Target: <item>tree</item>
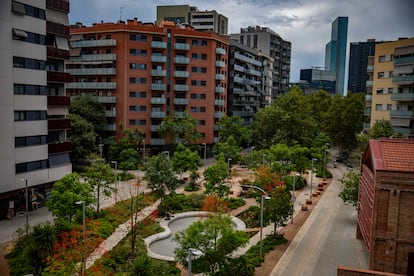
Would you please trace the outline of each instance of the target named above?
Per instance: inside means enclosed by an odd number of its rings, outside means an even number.
[[[212,151],[216,159],[221,153],[224,154],[225,160],[229,159],[230,158],[232,162],[237,163],[241,158],[240,151],[241,153],[242,148],[238,146],[237,142],[233,137],[231,134],[225,141],[220,141],[216,144],[214,146]]]
[[[389,120],[381,119],[383,120],[376,121],[371,129],[369,129],[369,136],[371,139],[386,138],[392,137],[394,133],[392,124],[391,123]]]
[[[229,187],[224,185],[226,179],[229,175],[229,171],[227,165],[224,159],[224,154],[220,154],[217,162],[207,168],[204,172],[204,178],[206,182],[205,187],[206,185],[206,193],[217,193],[221,197],[227,195],[229,191]]]
[[[143,133],[138,129],[130,130],[132,129],[124,129],[122,124],[119,124],[119,127],[122,131],[122,135],[117,144],[115,137],[111,137],[109,144],[109,158],[118,161],[118,168],[122,170],[132,170],[136,169],[139,162],[139,156],[137,150],[137,146],[142,143],[143,137]]]
[[[197,152],[192,151],[188,148],[181,144],[180,143],[177,147],[176,151],[174,152],[172,162],[174,170],[175,171],[181,175],[183,173],[187,171],[196,171],[202,164],[201,160]]]
[[[114,189],[111,185],[115,180],[115,173],[109,164],[105,163],[102,159],[95,159],[86,169],[85,173],[83,174],[87,182],[88,182],[95,194],[96,206],[96,212],[99,213],[100,209],[100,196],[102,192],[107,197],[111,196]]]
[[[174,172],[171,159],[162,153],[151,157],[148,162],[144,166],[144,170],[145,172],[144,179],[148,181],[149,187],[163,199],[165,195],[165,189],[169,190],[170,192],[174,192],[177,185],[178,181]]]
[[[226,142],[231,136],[236,142],[237,146],[242,146],[248,144],[250,141],[250,133],[247,127],[243,125],[243,121],[241,117],[237,116],[225,116],[220,119],[218,124],[220,131],[219,130],[220,138],[220,142]]]
[[[90,123],[91,123],[94,128],[94,132],[98,135],[103,132],[103,128],[104,128],[106,124],[106,120],[105,113],[103,106],[97,101],[89,95],[84,96],[77,96],[71,99],[71,103],[69,109],[69,113],[78,115]]]
[[[79,115],[75,114],[69,114],[68,118],[70,119],[71,123],[71,127],[68,131],[68,140],[72,145],[72,160],[74,161],[82,159],[86,159],[92,152],[96,152],[97,148],[95,144],[96,139],[98,135],[94,132],[94,128],[92,124],[83,118]]]
[[[282,226],[291,215],[292,206],[291,199],[291,193],[287,190],[285,186],[281,186],[281,187],[273,189],[270,194],[270,200],[267,200],[265,206],[265,217],[274,222],[274,233],[277,233],[277,228]]]
[[[193,261],[195,266],[197,265],[202,271],[211,275],[218,271],[219,268],[224,265],[230,253],[241,246],[243,246],[247,243],[249,238],[247,233],[235,230],[232,222],[230,216],[221,214],[209,216],[207,219],[196,221],[183,231],[176,233],[174,239],[179,245],[175,250],[175,255],[178,261],[186,267],[189,265],[187,259],[189,250],[194,249],[199,250],[202,254],[198,259]]]
[[[80,217],[82,210],[74,203],[80,201],[85,201],[85,207],[89,206],[90,204],[94,202],[94,198],[92,195],[92,188],[88,184],[80,182],[80,176],[76,173],[72,173],[65,176],[56,182],[55,183],[51,193],[50,199],[46,203],[47,208],[53,215],[58,223],[72,222],[73,217],[76,215]]]
[[[351,203],[356,209],[358,205],[359,184],[360,174],[354,171],[351,171],[344,175],[340,180],[342,184],[342,189],[340,193],[339,192],[339,196],[344,202],[345,203]]]
[[[197,121],[193,118],[185,111],[182,116],[177,116],[173,117],[171,116],[166,116],[163,120],[161,124],[159,132],[162,137],[169,140],[174,147],[179,144],[182,144],[188,146],[194,143],[199,140],[201,136],[197,129]]]

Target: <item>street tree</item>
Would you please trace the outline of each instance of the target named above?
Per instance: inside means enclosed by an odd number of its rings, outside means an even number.
[[[85,206],[87,209],[89,205],[95,202],[95,200],[92,194],[92,188],[85,183],[81,182],[80,177],[77,173],[71,173],[56,181],[52,190],[50,198],[46,203],[46,207],[53,215],[55,219],[58,224],[67,222],[71,223],[75,215],[80,216],[81,212],[81,208],[74,203],[80,201],[85,201]]]
[[[189,171],[197,171],[197,170],[202,164],[200,157],[197,152],[193,151],[186,147],[182,144],[179,144],[173,155],[172,163],[173,165],[174,171],[180,174],[181,176],[183,172]]]
[[[315,93],[311,93],[311,94],[306,96],[306,101],[309,106],[311,112],[310,114],[313,118],[316,124],[315,128],[318,133],[323,133],[326,128],[327,123],[328,125],[328,112],[329,108],[332,103],[332,96],[325,91],[320,90]]]
[[[110,197],[115,190],[111,184],[114,183],[116,174],[109,164],[105,163],[102,159],[95,159],[86,169],[83,175],[88,183],[91,187],[94,192],[94,195],[96,203],[96,212],[99,213],[100,211],[100,203],[101,193],[105,196]]]
[[[392,137],[394,134],[393,127],[390,121],[389,120],[381,119],[383,120],[376,121],[373,126],[373,127],[369,129],[369,136],[371,139],[386,138]]]
[[[285,224],[286,220],[291,216],[292,205],[291,200],[291,195],[284,185],[277,188],[272,189],[270,193],[270,200],[266,200],[265,207],[265,217],[274,223],[274,233],[277,233],[277,229]]]
[[[339,180],[342,184],[342,189],[340,193],[339,192],[339,196],[344,202],[345,203],[351,203],[356,209],[358,205],[358,203],[359,183],[360,179],[360,174],[354,171],[351,171],[347,173]]]
[[[240,154],[242,149],[232,135],[231,135],[224,141],[220,141],[216,144],[214,146],[212,150],[213,153],[215,158],[217,159],[220,154],[224,154],[224,157],[226,161],[230,158],[233,163],[237,163],[241,158],[241,154]]]
[[[91,123],[94,128],[94,132],[98,135],[102,133],[105,126],[106,122],[105,112],[102,104],[97,101],[89,95],[84,95],[80,96],[76,96],[73,98],[71,100],[69,111],[70,114],[76,114],[80,116],[90,123]]]
[[[217,193],[221,197],[226,196],[229,191],[229,186],[224,185],[226,180],[229,175],[229,170],[224,158],[224,154],[221,153],[215,163],[207,168],[204,172],[204,178],[206,182],[205,185],[207,194],[212,193]]]
[[[115,137],[111,137],[109,144],[109,159],[118,161],[118,168],[122,170],[132,170],[136,169],[140,161],[140,159],[137,151],[137,147],[142,143],[144,135],[139,129],[124,129],[124,128],[121,122],[118,127],[122,130],[122,134],[118,141],[116,141]]]
[[[220,138],[220,142],[225,142],[231,137],[236,140],[237,145],[240,146],[247,145],[250,141],[250,132],[248,128],[244,126],[242,118],[238,116],[225,116],[220,119],[218,124],[220,131],[219,130]]]
[[[186,229],[177,233],[174,238],[178,245],[174,252],[177,260],[184,266],[188,268],[188,261],[187,259],[189,250],[197,249],[201,254],[197,259],[192,261],[193,267],[197,267],[200,271],[209,275],[212,275],[218,271],[225,264],[229,254],[238,248],[245,245],[249,239],[248,234],[242,231],[235,230],[232,222],[230,216],[221,214],[210,215],[206,220],[198,220],[192,224]]]
[[[287,144],[277,143],[279,144],[272,145],[269,149],[266,155],[268,159],[272,163],[271,167],[272,171],[279,173],[289,173],[292,169],[292,151],[290,147],[289,148]]]
[[[71,153],[73,162],[83,159],[87,159],[90,154],[97,151],[97,148],[95,144],[97,136],[97,134],[95,133],[93,125],[85,119],[79,115],[70,113],[68,117],[71,123],[71,128],[67,132],[68,136],[68,140],[72,146],[72,151]]]
[[[178,144],[182,144],[186,146],[190,146],[199,140],[201,136],[197,129],[197,121],[186,112],[183,112],[183,116],[166,116],[163,120],[160,127],[159,132],[161,136],[172,144],[174,149]]]
[[[178,180],[174,171],[171,159],[167,156],[162,153],[153,156],[145,163],[144,168],[145,173],[144,180],[147,180],[149,187],[163,199],[165,195],[166,190],[173,193],[177,186]]]

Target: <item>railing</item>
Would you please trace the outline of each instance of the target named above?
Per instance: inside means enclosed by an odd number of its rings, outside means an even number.
[[[187,71],[174,71],[174,77],[183,78],[188,78],[189,76],[189,72]]]
[[[150,140],[150,144],[153,145],[165,145],[165,139],[157,138],[153,138]]]
[[[410,101],[414,100],[414,93],[392,93],[391,96],[391,100],[396,101]]]
[[[64,25],[53,22],[47,21],[46,24],[46,32],[49,33],[57,34],[62,36],[67,37],[69,36],[69,26]]]
[[[69,73],[54,71],[47,71],[47,81],[50,82],[55,82],[66,83],[70,82],[70,75]]]
[[[151,62],[165,63],[167,61],[167,57],[166,56],[158,55],[152,55],[151,58]]]
[[[187,105],[189,104],[189,100],[185,98],[174,98],[173,101],[174,104],[177,105]]]
[[[62,11],[62,12],[69,13],[69,1],[57,0],[46,0],[46,7],[51,8]]]
[[[52,119],[48,120],[48,129],[51,130],[68,129],[70,128],[71,124],[69,119]]]
[[[166,42],[158,41],[152,41],[151,44],[151,48],[165,49],[167,48],[167,44]]]
[[[104,126],[104,131],[106,131],[115,132],[116,130],[116,124],[108,124]]]
[[[66,50],[64,50],[56,48],[49,46],[47,48],[47,55],[48,57],[52,57],[58,59],[69,59],[70,57],[70,51]]]
[[[224,106],[224,100],[220,100],[216,99],[214,101],[214,105],[219,106]]]
[[[70,106],[70,96],[47,96],[47,105],[50,106],[59,106],[66,107]]]
[[[114,96],[92,96],[93,99],[100,103],[104,103],[115,104],[116,102],[116,97]]]
[[[73,82],[71,83],[67,83],[66,86],[67,89],[116,89],[116,83],[114,82]]]
[[[216,86],[215,89],[215,93],[219,93],[220,94],[224,93],[225,89],[225,88],[220,86]]]
[[[216,63],[216,67],[218,67],[225,68],[225,64],[226,65],[224,61],[221,61],[217,60]]]
[[[214,118],[220,118],[224,117],[225,113],[224,115],[224,112],[214,112]]]
[[[190,49],[190,45],[186,43],[175,43],[174,45],[174,49],[177,50],[188,50]]]
[[[175,58],[174,56],[174,63],[179,64],[189,64],[189,60],[190,62],[189,58],[180,56],[176,56]]]
[[[176,84],[175,83],[173,87],[174,91],[188,91],[189,89],[189,85]]]
[[[154,69],[156,70],[151,70],[151,76],[161,77],[165,77],[166,75],[166,70],[160,70]]]
[[[71,61],[116,61],[116,54],[83,54],[83,55],[76,57],[71,57]]]
[[[118,45],[117,44],[117,41],[114,39],[101,39],[99,40],[87,40],[71,41],[71,46],[72,48],[91,47],[114,46]]]
[[[153,104],[164,104],[166,103],[166,99],[162,97],[152,97],[150,101],[152,105]]]
[[[407,75],[403,76],[393,76],[392,78],[392,82],[398,84],[410,84],[414,83],[414,75]]]
[[[166,89],[166,85],[164,84],[152,83],[151,86],[151,90],[161,91],[165,91]]]
[[[160,130],[160,126],[162,125],[151,125],[150,127],[150,131],[153,132],[158,132]]]
[[[48,154],[52,154],[64,152],[69,152],[72,150],[72,146],[71,143],[67,142],[61,142],[59,143],[54,143],[48,144]]]
[[[116,110],[105,110],[105,116],[111,118],[116,117]]]
[[[166,116],[166,112],[158,111],[156,112],[151,112],[151,118],[164,118]]]
[[[116,69],[114,68],[81,68],[77,69],[66,69],[68,70],[66,71],[72,75],[116,75]]]
[[[390,113],[390,117],[398,117],[409,118],[413,118],[414,116],[414,114],[412,110],[391,110]]]
[[[225,75],[223,74],[216,74],[215,77],[216,80],[224,81],[225,79]]]
[[[226,50],[222,48],[216,48],[216,54],[223,55],[227,54],[226,53]]]

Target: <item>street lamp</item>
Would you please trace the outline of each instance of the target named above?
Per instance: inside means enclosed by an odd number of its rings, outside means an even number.
[[[118,182],[117,167],[117,161],[111,161],[111,164],[114,164],[115,170],[115,174],[116,178],[115,183],[115,203],[117,203],[117,198],[118,186]]]
[[[142,142],[143,144],[143,160],[145,160],[146,154],[145,144],[145,140],[144,138]]]
[[[252,153],[255,148],[255,146],[252,146],[250,149],[250,168],[252,165]]]
[[[299,172],[298,174],[297,172],[293,177],[293,187],[292,200],[291,198],[292,204],[292,218],[291,222],[293,225],[294,215],[294,202],[296,201],[295,192],[296,176],[300,176]]]
[[[164,155],[165,153],[168,157],[169,159],[170,157],[170,151],[164,151]]]
[[[206,143],[202,143],[202,144],[204,147],[204,160],[206,160]]]
[[[263,154],[262,159],[262,163],[264,166],[266,154]]]
[[[323,172],[323,178],[325,181],[326,173],[326,156],[327,154],[325,153],[329,152],[329,149],[325,149],[324,147],[324,157]],[[330,144],[325,144],[328,145]]]
[[[101,160],[103,157],[103,148],[104,144],[102,143],[102,139],[100,136],[100,144],[98,146]]]
[[[25,182],[25,201],[26,217],[26,226],[25,224],[26,235],[28,235],[29,226],[28,213],[28,181],[26,177],[25,179],[21,179],[22,182]]]
[[[192,274],[192,257],[193,255],[197,257],[202,255],[202,252],[199,250],[193,248],[189,248],[188,251],[188,276],[191,276]]]
[[[233,159],[229,158],[228,157],[227,163],[228,167],[227,165],[228,171],[228,175],[230,175],[230,161]]]
[[[315,161],[319,160],[315,158],[312,158],[312,162],[311,175],[310,191],[310,198],[312,198],[312,187],[313,181],[314,165],[314,161]]]
[[[85,275],[85,268],[86,264],[85,255],[85,251],[86,233],[85,214],[85,201],[78,201],[74,203],[77,205],[81,205],[82,207],[82,215],[83,233],[83,238],[82,242],[83,246],[81,269],[81,275]]]
[[[260,260],[262,260],[262,241],[263,223],[263,215],[264,199],[269,200],[270,198],[267,194],[262,188],[255,186],[250,185],[240,184],[241,187],[253,188],[258,190],[262,192],[261,198],[260,211]]]

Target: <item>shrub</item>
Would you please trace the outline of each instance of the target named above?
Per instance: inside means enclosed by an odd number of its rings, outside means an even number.
[[[227,198],[228,206],[229,208],[233,210],[245,205],[246,204],[245,200],[244,200],[240,198],[229,198],[228,200]]]
[[[300,190],[304,188],[307,184],[305,179],[301,176],[300,177],[296,177],[295,182],[295,190]],[[284,178],[286,185],[286,186],[288,190],[292,190],[293,188],[293,176],[288,176],[290,175],[284,177]]]
[[[248,209],[238,215],[237,217],[241,219],[246,223],[246,227],[250,228],[259,227],[260,225],[260,208],[257,206],[250,206]]]
[[[135,175],[126,171],[122,171],[124,172],[118,173],[118,179],[119,177],[121,181],[123,181],[130,180],[135,178]]]

